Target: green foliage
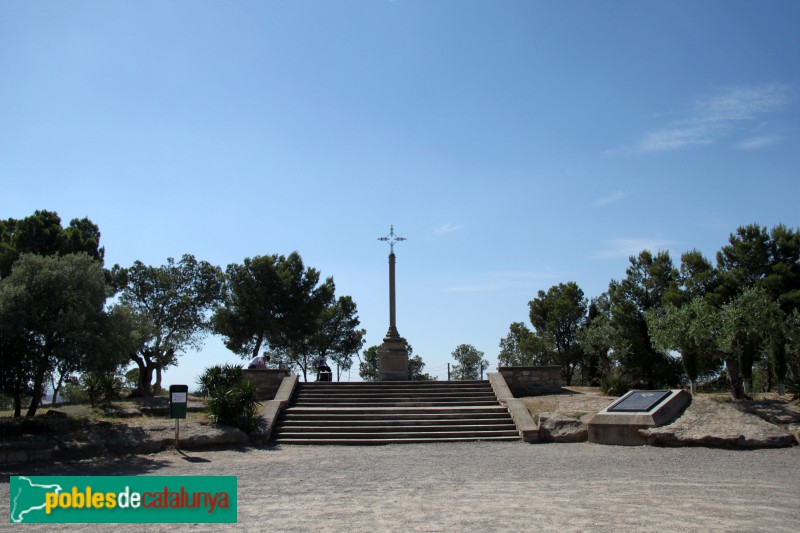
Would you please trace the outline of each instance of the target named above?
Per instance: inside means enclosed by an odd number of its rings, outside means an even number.
[[[378,381],[380,376],[380,345],[374,345],[364,350],[359,366],[359,375],[365,381]],[[435,380],[431,375],[422,373],[425,364],[419,355],[413,356],[413,347],[405,340],[405,347],[409,357],[409,379],[422,381],[429,380]]]
[[[0,345],[4,363],[0,372],[0,388],[12,396],[31,395],[31,401],[27,414],[33,417],[40,404],[46,379],[57,369],[62,375],[70,372],[103,368],[115,369],[116,365],[112,355],[105,350],[104,331],[106,317],[103,307],[108,294],[101,265],[86,253],[46,256],[23,254],[14,264],[11,274],[0,280]]]
[[[356,305],[350,296],[343,296],[327,305],[318,318],[317,327],[310,340],[311,355],[315,357],[324,356],[330,357],[337,366],[339,371],[345,371],[350,369],[352,365],[352,356],[358,353],[365,341],[364,337],[367,332],[363,329],[357,329],[360,323],[357,313]]]
[[[509,328],[509,332],[506,337],[500,340],[500,352],[498,356],[498,366],[532,366],[552,364],[553,360],[553,353],[550,342],[536,332],[531,332],[523,322],[513,322]]]
[[[613,332],[612,345],[615,356],[620,364],[622,372],[643,387],[651,387],[661,384],[677,385],[680,380],[680,366],[665,353],[652,346],[645,314],[668,304],[680,302],[679,275],[667,252],[660,252],[655,255],[645,250],[635,257],[629,258],[630,265],[626,271],[626,277],[620,281],[611,281],[608,291]]]
[[[359,376],[365,381],[378,381],[380,374],[380,345],[375,345],[364,350],[362,358],[359,365]]]
[[[409,358],[408,362],[409,376],[409,380],[414,381],[434,381],[436,378],[427,373],[422,372],[425,366],[423,359],[418,355]]]
[[[4,393],[0,392],[0,410],[6,410],[10,409],[13,405],[13,399],[8,395]]]
[[[89,398],[86,389],[77,378],[71,378],[66,380],[63,389],[62,395],[64,400],[69,403],[76,404],[89,403]]]
[[[720,361],[715,358],[718,348],[714,340],[719,337],[717,312],[704,299],[697,297],[680,307],[671,305],[646,313],[646,319],[653,346],[664,351],[675,350],[680,352],[682,365],[691,382],[695,382],[699,376],[709,374],[718,370]]]
[[[611,325],[610,304],[607,293],[603,293],[598,297],[591,300],[588,308],[585,326],[578,332],[578,337],[584,357],[581,366],[581,378],[583,384],[598,385],[600,377],[610,372],[612,365],[611,349],[613,345],[614,331]]]
[[[489,364],[487,360],[483,359],[484,353],[473,346],[468,344],[460,344],[451,354],[453,358],[457,363],[452,369],[452,380],[479,380],[482,372],[488,368]]]
[[[226,269],[227,284],[225,288],[222,307],[217,310],[212,320],[214,330],[225,338],[225,345],[243,358],[251,358],[258,354],[264,344],[269,344],[273,354],[288,366],[299,369],[306,380],[316,358],[321,352],[332,356],[342,366],[347,366],[347,360],[362,346],[363,330],[357,330],[358,321],[355,305],[349,297],[340,298],[338,302],[334,300],[335,286],[331,277],[320,283],[320,273],[315,269],[305,267],[299,254],[294,252],[287,257],[275,255],[246,258],[243,265],[231,264]]]
[[[230,364],[218,365],[206,368],[204,372],[198,377],[196,382],[199,386],[198,393],[207,396],[214,393],[218,390],[225,390],[233,387],[242,380],[243,372],[241,366]]]
[[[118,400],[121,396],[122,386],[122,382],[116,375],[104,373],[87,373],[82,376],[80,383],[86,394],[87,399],[92,407],[107,406],[111,404],[114,400]]]
[[[247,433],[253,432],[258,426],[261,417],[258,413],[259,401],[259,390],[254,384],[248,381],[240,381],[232,386],[226,387],[218,387],[214,389],[208,402],[208,412],[217,423],[227,425],[238,428]]]
[[[631,390],[632,384],[629,378],[618,372],[613,372],[603,376],[600,381],[600,390],[604,395],[613,396],[620,396]]]
[[[12,219],[0,220],[0,279],[11,274],[12,267],[22,254],[32,254],[46,256],[63,255],[83,252],[102,264],[105,249],[99,247],[100,235],[99,227],[86,218],[72,220],[67,228],[62,227],[61,220],[57,213],[38,209],[33,215],[19,220]]]
[[[587,307],[587,301],[582,291],[575,282],[570,282],[551,287],[546,293],[542,290],[538,291],[538,297],[529,302],[530,314],[530,320],[537,332],[548,340],[555,349],[555,363],[562,367],[562,379],[570,386],[575,369],[580,365],[583,358],[583,354],[579,341],[579,333],[586,319]]]
[[[218,304],[224,280],[221,270],[203,261],[198,261],[191,255],[185,254],[177,264],[173,258],[168,258],[167,264],[159,267],[149,267],[138,261],[126,272],[128,283],[122,292],[120,302],[124,309],[126,328],[121,328],[119,336],[120,344],[127,347],[127,354],[140,370],[139,394],[149,396],[160,387],[161,370],[177,364],[178,354],[189,348],[199,348],[209,327],[208,313]],[[155,372],[156,382],[151,383]]]

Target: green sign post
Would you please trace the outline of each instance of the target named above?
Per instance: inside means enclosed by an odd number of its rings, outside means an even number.
[[[170,418],[174,418],[176,422],[176,427],[175,446],[177,450],[179,447],[179,420],[186,418],[188,398],[188,385],[171,385],[169,389],[170,401]]]

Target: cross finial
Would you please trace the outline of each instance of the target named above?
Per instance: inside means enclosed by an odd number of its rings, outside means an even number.
[[[406,238],[396,236],[394,232],[393,225],[390,228],[390,234],[385,237],[377,238],[381,241],[389,242],[390,246],[390,253],[394,254],[393,248],[395,243],[406,240]]]

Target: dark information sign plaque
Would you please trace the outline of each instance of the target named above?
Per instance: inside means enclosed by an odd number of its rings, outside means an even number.
[[[672,393],[668,390],[651,390],[649,391],[636,391],[622,399],[607,409],[608,412],[647,412],[659,404]]]

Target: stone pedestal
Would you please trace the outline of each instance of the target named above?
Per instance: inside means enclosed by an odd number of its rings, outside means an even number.
[[[671,422],[680,414],[691,401],[691,396],[685,390],[677,389],[668,391],[629,391],[623,397],[599,412],[588,424],[588,442],[618,445],[646,445],[647,437],[638,430],[662,426]],[[617,410],[624,402],[635,395],[644,393],[651,395],[655,393],[665,393],[665,398],[652,406],[646,405],[639,410],[636,408]]]
[[[379,381],[407,381],[409,378],[408,361],[408,354],[405,348],[405,340],[400,337],[387,337],[382,344],[380,354]]]

